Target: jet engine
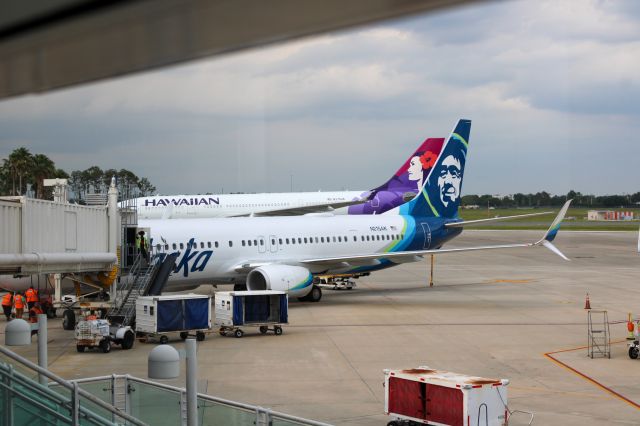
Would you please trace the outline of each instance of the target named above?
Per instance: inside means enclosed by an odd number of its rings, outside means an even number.
[[[265,290],[287,291],[290,297],[304,297],[311,291],[313,278],[309,270],[303,267],[295,266],[271,264],[259,267],[251,271],[247,277],[246,283],[248,291]]]

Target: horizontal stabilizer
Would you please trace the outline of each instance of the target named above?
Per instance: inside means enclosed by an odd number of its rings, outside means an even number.
[[[520,218],[536,216],[545,215],[554,213],[550,211],[548,212],[543,212],[527,214],[519,215],[498,217],[492,218],[454,222],[446,223],[445,227],[449,228],[462,227],[470,225],[479,224],[483,224],[489,222],[494,222],[506,220],[520,219]]]

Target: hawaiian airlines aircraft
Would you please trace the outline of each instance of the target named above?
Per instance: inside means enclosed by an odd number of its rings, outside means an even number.
[[[427,138],[386,183],[370,191],[305,192],[297,193],[228,194],[220,195],[182,195],[142,197],[135,199],[139,219],[199,218],[214,217],[264,216],[285,216],[329,212],[335,214],[379,214],[398,206],[415,196],[421,187],[423,178],[428,174],[444,143],[444,138]]]
[[[471,124],[470,120],[460,120],[424,177],[420,193],[415,198],[381,215],[308,216],[240,218],[149,220],[140,222],[139,227],[148,229],[156,256],[161,256],[177,251],[179,255],[174,272],[170,277],[166,290],[178,290],[202,284],[229,283],[246,286],[248,290],[261,290],[268,289],[288,291],[291,296],[317,301],[322,297],[320,288],[312,284],[314,275],[327,274],[359,274],[371,272],[409,262],[421,261],[424,255],[507,248],[543,246],[568,260],[551,242],[555,237],[570,202],[565,204],[547,232],[538,242],[449,249],[443,249],[443,245],[461,233],[464,226],[479,221],[462,221],[458,215]]]

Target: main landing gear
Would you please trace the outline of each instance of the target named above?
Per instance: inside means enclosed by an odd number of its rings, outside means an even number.
[[[322,291],[320,287],[316,285],[313,285],[311,290],[306,296],[297,298],[300,301],[314,302],[318,302],[321,300],[322,296]]]

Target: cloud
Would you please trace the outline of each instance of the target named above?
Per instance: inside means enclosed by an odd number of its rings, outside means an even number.
[[[632,192],[640,173],[631,162],[640,152],[632,138],[616,139],[616,148],[629,163],[613,170],[582,166],[602,155],[602,144],[619,133],[636,134],[640,129],[637,121],[640,78],[640,7],[634,2],[592,2],[555,1],[517,1],[474,4],[446,11],[219,57],[91,85],[0,102],[0,158],[19,145],[47,154],[68,171],[96,164],[104,168],[128,168],[150,178],[161,192],[256,191],[289,190],[292,174],[295,190],[364,189],[381,184],[426,136],[445,136],[459,117],[474,119],[465,192],[565,191],[572,185],[583,192]],[[608,183],[616,180],[624,182],[624,189],[608,189]]]

